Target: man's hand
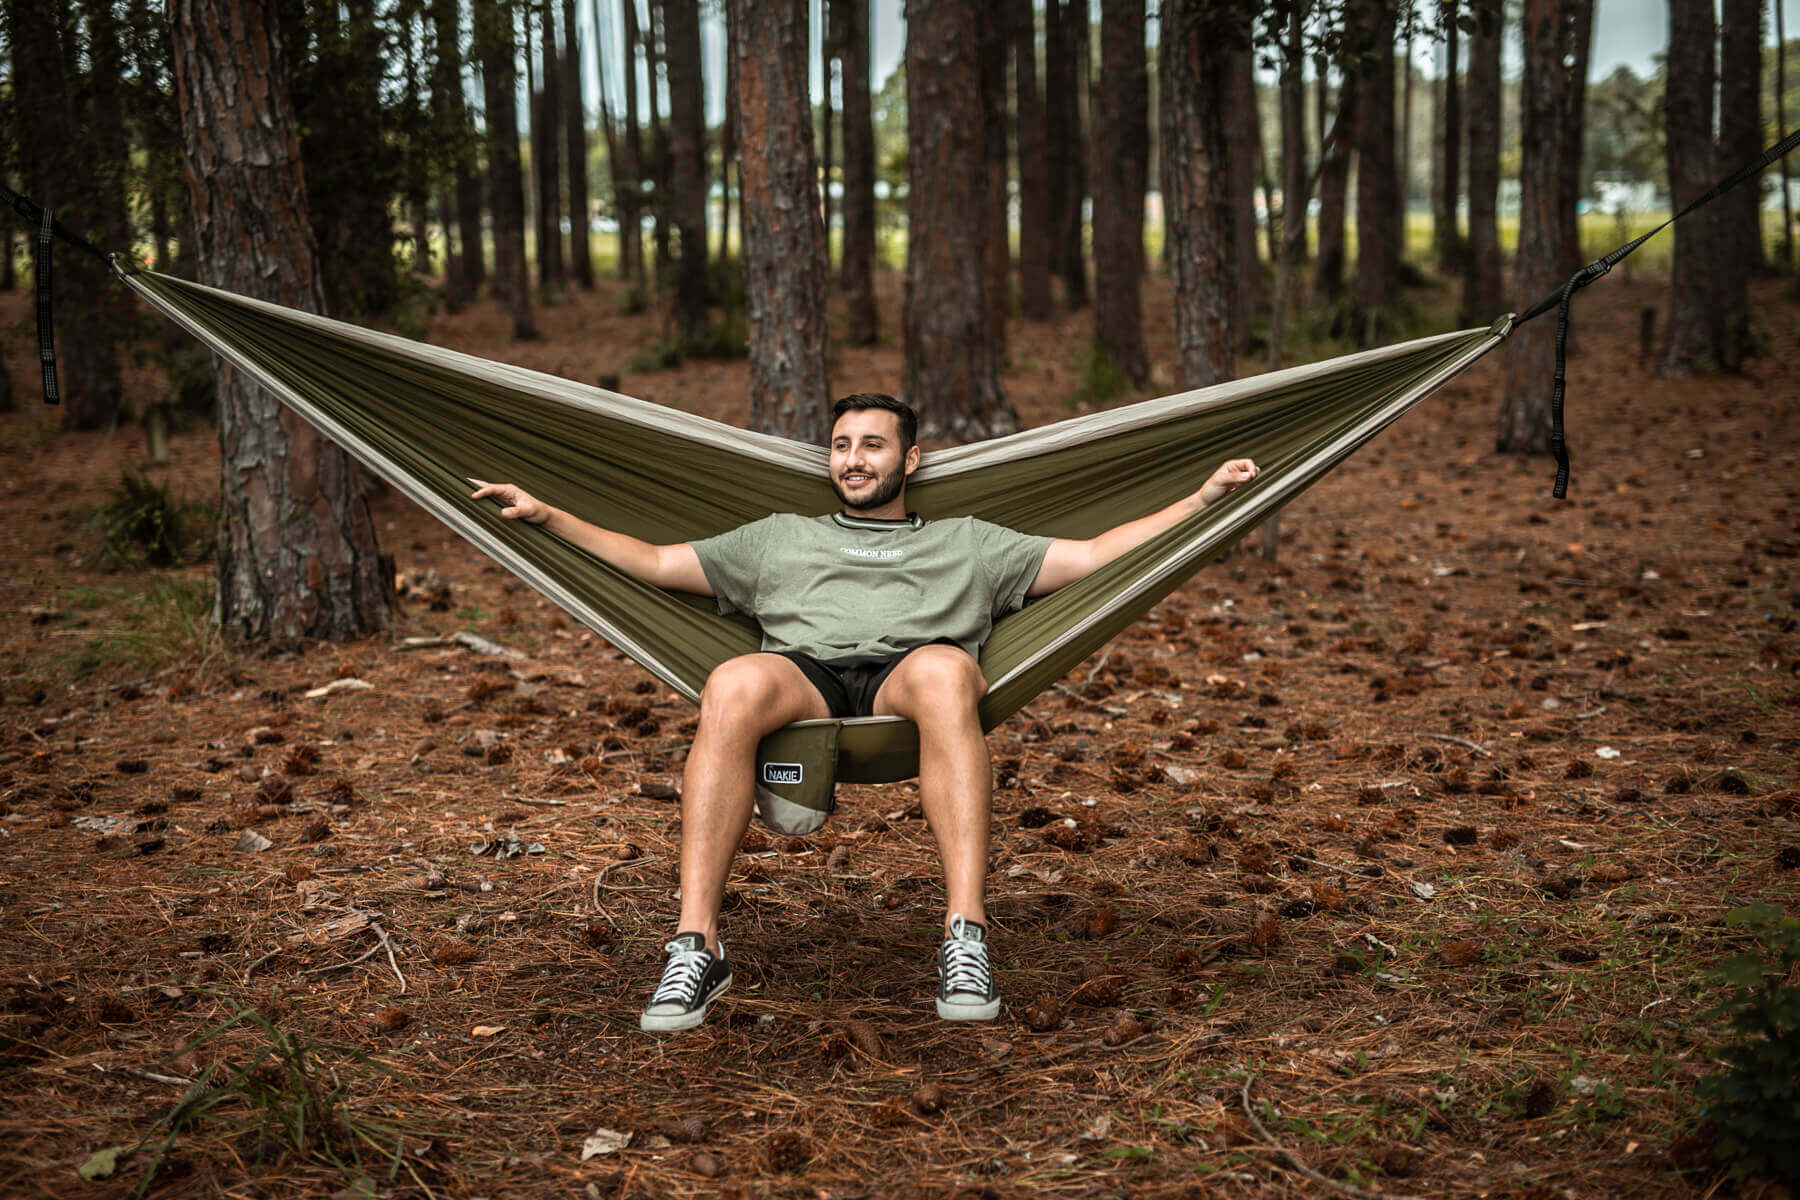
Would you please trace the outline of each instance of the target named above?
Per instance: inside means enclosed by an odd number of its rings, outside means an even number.
[[[517,486],[509,483],[493,484],[478,480],[472,480],[479,486],[470,499],[495,498],[503,505],[501,515],[509,519],[521,519],[531,524],[541,525],[547,522],[555,510],[550,506],[536,499]]]
[[[1211,504],[1255,478],[1260,470],[1253,461],[1247,458],[1227,460],[1220,466],[1201,488],[1199,494],[1202,504]]]

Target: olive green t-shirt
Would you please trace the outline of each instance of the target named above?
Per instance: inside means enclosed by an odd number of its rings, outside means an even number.
[[[797,650],[826,661],[873,660],[946,638],[976,656],[998,617],[1020,607],[1053,538],[1024,534],[970,517],[935,520],[872,520],[836,513],[815,517],[779,513],[692,544],[722,613],[745,612],[763,629],[763,650]]]

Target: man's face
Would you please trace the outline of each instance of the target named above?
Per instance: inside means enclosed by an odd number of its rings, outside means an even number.
[[[882,409],[861,409],[848,411],[836,422],[832,434],[829,468],[832,487],[847,510],[873,510],[888,505],[901,495],[907,477],[920,461],[917,445],[902,452],[899,415]]]

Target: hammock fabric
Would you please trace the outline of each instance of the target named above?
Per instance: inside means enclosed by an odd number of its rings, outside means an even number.
[[[664,592],[630,577],[538,527],[502,518],[496,503],[469,500],[470,478],[514,481],[549,504],[656,544],[698,539],[775,512],[821,513],[835,508],[825,449],[753,432],[525,369],[507,366],[149,272],[120,271],[124,283],[259,382],[379,475],[684,696],[694,701],[714,665],[761,645],[753,623],[716,614],[712,600]],[[1499,344],[1513,326],[1509,315],[1488,328],[1444,334],[1085,416],[999,439],[930,453],[908,486],[909,506],[928,519],[968,514],[1028,532],[1081,539],[1172,503],[1196,488],[1225,456],[1253,457],[1260,477],[1085,578],[999,621],[980,658],[990,688],[980,708],[984,729],[1001,723],[1405,411]],[[772,825],[815,828],[829,810],[831,782],[887,782],[916,774],[916,728],[896,717],[799,722],[764,741],[759,768],[759,801]]]

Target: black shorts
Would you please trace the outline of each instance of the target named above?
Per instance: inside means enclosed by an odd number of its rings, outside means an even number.
[[[783,651],[777,652],[795,663],[824,698],[833,718],[872,716],[876,695],[887,678],[905,657],[920,647],[914,647],[883,658],[871,660],[822,660],[799,651]],[[937,639],[927,645],[957,645],[951,639]]]

